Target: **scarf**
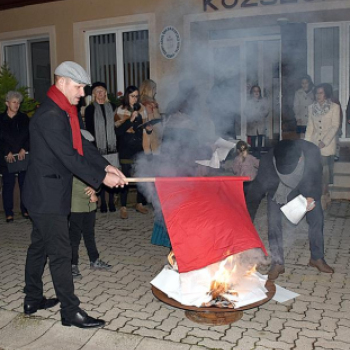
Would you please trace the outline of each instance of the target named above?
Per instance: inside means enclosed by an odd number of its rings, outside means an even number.
[[[83,151],[81,134],[78,116],[77,109],[76,105],[71,105],[65,95],[53,84],[48,91],[47,94],[48,97],[59,106],[59,108],[66,112],[69,118],[72,132],[73,146],[77,151],[80,155],[83,155]]]
[[[102,106],[96,102],[94,102],[94,121],[95,133],[96,145],[100,153],[104,155],[116,152],[116,136],[114,128],[114,113],[112,107],[110,103],[106,103]],[[105,111],[105,117],[104,117],[102,108],[104,107]]]
[[[291,174],[287,174],[285,175],[278,172],[276,165],[276,161],[273,156],[273,163],[280,180],[278,187],[274,195],[273,199],[276,203],[281,204],[286,204],[288,201],[287,197],[293,189],[295,189],[303,177],[305,161],[303,153],[302,152],[302,156],[295,169]]]
[[[314,102],[312,106],[312,114],[315,116],[321,116],[327,114],[330,110],[332,101],[328,99],[322,104],[324,105],[320,105],[318,102]]]

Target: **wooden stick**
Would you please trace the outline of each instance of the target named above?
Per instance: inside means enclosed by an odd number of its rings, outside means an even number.
[[[151,183],[155,182],[155,177],[141,177],[139,178],[126,178],[126,180],[128,183],[145,182],[150,182],[148,183],[153,182]]]

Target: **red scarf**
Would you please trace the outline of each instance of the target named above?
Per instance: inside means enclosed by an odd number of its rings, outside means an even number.
[[[65,95],[53,84],[48,91],[47,96],[51,99],[63,110],[68,114],[72,131],[73,144],[73,148],[77,150],[80,155],[83,155],[83,151],[81,134],[79,121],[78,117],[77,108],[75,105],[71,105]]]

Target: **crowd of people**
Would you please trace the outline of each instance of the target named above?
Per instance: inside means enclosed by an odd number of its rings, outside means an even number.
[[[13,202],[15,181],[17,177],[20,190],[20,207],[23,217],[32,221],[33,229],[26,263],[24,312],[29,315],[61,303],[62,325],[86,328],[103,326],[104,321],[91,317],[79,307],[80,301],[74,293],[73,278],[80,278],[79,261],[79,245],[83,237],[92,269],[110,269],[111,265],[100,259],[94,232],[98,199],[101,213],[116,211],[116,194],[120,197],[119,217],[128,220],[128,192],[127,179],[133,176],[139,159],[149,166],[136,173],[163,176],[201,176],[210,174],[194,161],[210,157],[215,149],[212,137],[203,137],[201,129],[207,129],[194,111],[198,101],[198,94],[192,83],[187,81],[180,82],[181,93],[170,102],[163,118],[156,99],[157,87],[153,80],[145,80],[140,87],[128,86],[119,106],[109,101],[107,86],[104,82],[94,82],[91,87],[91,102],[84,110],[84,121],[76,106],[85,94],[84,88],[91,84],[90,77],[83,68],[74,62],[65,61],[56,68],[54,85],[48,90],[47,97],[31,119],[19,111],[22,95],[11,90],[6,97],[6,111],[0,115],[0,163],[3,187],[3,200],[6,222],[14,222]],[[284,260],[281,207],[301,193],[307,200],[306,220],[308,224],[311,256],[309,265],[329,274],[334,271],[324,260],[323,225],[323,212],[330,200],[328,187],[332,180],[341,120],[341,109],[329,83],[314,87],[310,76],[300,79],[301,87],[295,92],[294,111],[300,140],[282,140],[265,155],[260,154],[266,138],[266,120],[270,112],[267,101],[258,85],[252,86],[243,112],[247,121],[246,141],[237,141],[235,158],[229,168],[233,175],[249,177],[251,181],[244,184],[244,192],[249,212],[253,221],[262,198],[267,195],[268,211],[268,236],[272,261],[269,276],[272,281],[285,271]],[[155,211],[155,221],[151,243],[172,248],[158,199],[153,197],[152,201]],[[48,258],[57,299],[46,299],[43,294],[42,276]],[[137,187],[135,210],[143,215],[148,212],[147,203],[150,199]],[[28,161],[26,170],[11,170],[10,164]],[[250,146],[258,149],[257,158],[250,153]]]

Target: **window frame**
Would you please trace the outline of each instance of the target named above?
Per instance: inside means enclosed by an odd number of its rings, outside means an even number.
[[[124,85],[125,81],[124,70],[124,64],[123,60],[124,56],[123,39],[123,33],[135,31],[146,30],[149,32],[149,26],[146,24],[129,24],[131,25],[118,26],[96,30],[90,30],[85,32],[85,42],[86,54],[87,70],[91,77],[90,44],[90,36],[112,34],[116,34],[116,63],[117,79],[117,83],[118,91],[124,92]],[[148,58],[151,60],[150,53]]]

